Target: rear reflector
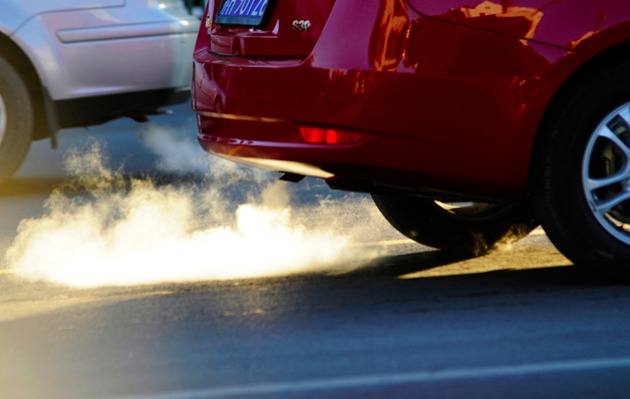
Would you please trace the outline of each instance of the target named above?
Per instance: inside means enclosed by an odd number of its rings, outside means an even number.
[[[363,133],[348,131],[332,129],[305,127],[300,127],[300,132],[304,141],[313,144],[344,144],[360,142],[366,138],[367,134]]]

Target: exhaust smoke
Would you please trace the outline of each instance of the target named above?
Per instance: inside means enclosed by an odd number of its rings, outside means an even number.
[[[247,278],[319,271],[340,272],[356,268],[376,255],[373,250],[352,244],[354,234],[360,231],[352,226],[369,229],[365,223],[356,223],[356,217],[365,220],[366,213],[372,213],[374,207],[365,199],[342,201],[333,205],[324,198],[316,204],[298,207],[292,206],[290,193],[285,182],[274,182],[271,175],[243,169],[199,151],[199,155],[213,160],[211,165],[205,165],[205,172],[212,171],[206,183],[161,185],[148,179],[131,178],[105,167],[101,146],[96,145],[86,154],[69,152],[65,164],[77,178],[71,183],[54,191],[46,203],[43,217],[21,221],[16,238],[6,254],[6,260],[15,274],[28,279],[41,280],[77,287],[114,286],[204,280]],[[169,169],[190,172],[199,163],[187,164],[192,158],[191,143],[174,141],[165,129],[146,144],[159,153],[163,148],[155,143],[162,142],[175,157],[162,163]],[[244,181],[250,182],[244,201],[235,201],[231,193]],[[177,162],[178,154],[185,163]]]

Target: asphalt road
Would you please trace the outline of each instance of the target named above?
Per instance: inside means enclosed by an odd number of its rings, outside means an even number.
[[[333,262],[292,270],[300,258],[290,258],[291,250],[305,248],[288,242],[270,255],[247,240],[218,260],[221,248],[205,246],[199,251],[187,242],[177,257],[152,258],[164,243],[146,244],[154,229],[149,222],[138,223],[140,230],[125,241],[146,250],[132,253],[132,262],[120,269],[124,256],[115,257],[90,242],[102,238],[74,234],[70,244],[51,234],[41,247],[30,246],[20,258],[37,265],[39,273],[21,271],[22,263],[6,255],[0,267],[0,398],[165,398],[630,398],[630,291],[625,284],[595,280],[578,273],[538,229],[524,240],[479,259],[458,259],[412,243],[398,235],[371,208],[365,196],[330,192],[317,182],[306,181],[292,189],[291,210],[300,223],[299,238],[330,225],[330,212],[340,224],[334,228],[340,237],[351,236],[351,242],[337,252]],[[10,185],[0,190],[0,250],[4,254],[16,247],[16,240],[44,228],[42,222],[29,231],[23,220],[53,221],[56,209],[49,198],[54,189],[78,180],[81,174],[63,170],[63,158],[75,148],[88,153],[94,141],[102,144],[107,169],[118,171],[125,184],[104,190],[86,187],[66,189],[65,217],[85,205],[121,192],[128,196],[138,182],[152,180],[151,190],[162,192],[170,187],[194,193],[193,200],[201,202],[207,189],[223,179],[199,175],[206,155],[185,149],[183,159],[170,161],[146,144],[146,126],[119,120],[94,129],[64,131],[60,136],[61,148],[53,153],[44,142],[36,143],[26,163]],[[194,142],[194,122],[184,106],[171,115],[155,118],[151,129],[167,126],[176,136]],[[215,197],[230,212],[240,203],[251,201],[253,186],[242,176]],[[74,280],[53,280],[54,272],[77,260],[67,254],[79,251],[79,268],[69,274],[92,272],[96,276],[89,287],[70,286]],[[239,268],[248,262],[267,265],[238,279],[220,274],[222,268]],[[281,229],[257,231],[260,238],[290,240]],[[148,266],[137,280],[123,279],[134,266]],[[231,262],[252,251],[255,261]],[[63,218],[56,231],[71,223]],[[228,221],[211,219],[223,228]],[[188,161],[200,154],[201,164]],[[115,271],[111,274],[99,274],[102,268]]]

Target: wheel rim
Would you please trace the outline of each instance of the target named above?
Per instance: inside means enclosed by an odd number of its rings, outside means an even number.
[[[7,122],[7,112],[5,103],[2,97],[0,95],[0,145],[4,140],[4,138],[6,134]]]
[[[619,107],[607,115],[595,129],[587,145],[582,164],[582,182],[585,195],[589,206],[594,217],[604,229],[614,237],[625,244],[630,246],[630,102]]]

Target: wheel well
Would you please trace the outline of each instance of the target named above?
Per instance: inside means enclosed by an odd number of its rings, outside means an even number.
[[[603,51],[583,64],[565,81],[552,98],[542,118],[537,131],[537,135],[533,149],[529,177],[529,191],[535,190],[538,184],[542,171],[542,160],[544,157],[544,152],[548,145],[551,130],[555,122],[555,116],[559,113],[561,109],[580,89],[584,82],[594,75],[608,67],[619,62],[630,62],[630,41],[626,41],[609,48]]]
[[[35,130],[33,140],[42,139],[50,136],[50,131],[46,116],[43,95],[44,92],[42,86],[41,81],[34,67],[22,49],[14,43],[11,39],[0,33],[0,56],[13,65],[22,78],[29,91],[29,94],[34,105],[35,115]]]

